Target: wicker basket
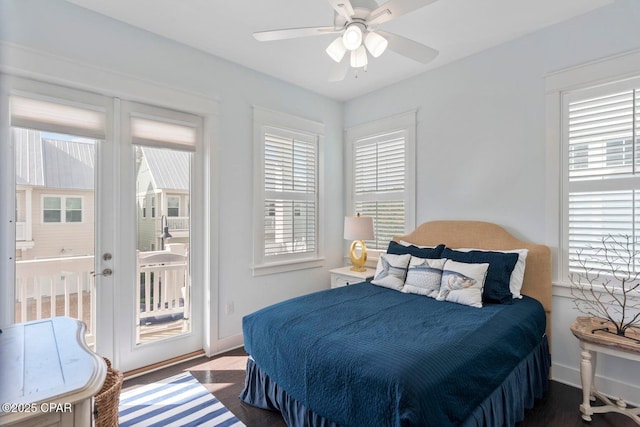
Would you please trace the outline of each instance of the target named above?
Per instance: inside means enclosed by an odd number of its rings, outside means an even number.
[[[113,368],[109,359],[104,358],[107,365],[107,373],[104,384],[99,392],[94,396],[94,415],[95,427],[117,427],[119,424],[119,414],[118,409],[119,405],[120,393],[123,380],[123,373]]]

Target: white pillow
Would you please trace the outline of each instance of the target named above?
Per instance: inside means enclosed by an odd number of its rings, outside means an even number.
[[[521,291],[526,264],[526,260],[528,253],[528,249],[504,250],[475,249],[472,248],[463,248],[454,250],[465,252],[475,250],[508,253],[518,253],[518,259],[510,277],[509,287],[513,298],[522,299]]]
[[[482,307],[482,292],[489,264],[487,263],[465,263],[454,261],[447,259],[444,265],[439,294],[436,299],[440,301],[448,301],[475,307]]]
[[[412,256],[408,268],[405,283],[402,292],[411,293],[436,298],[439,294],[443,269],[446,259],[425,259]]]
[[[407,271],[407,267],[411,258],[410,254],[397,255],[384,253],[386,254],[380,254],[375,275],[371,283],[376,285],[393,289],[400,290],[403,288]]]

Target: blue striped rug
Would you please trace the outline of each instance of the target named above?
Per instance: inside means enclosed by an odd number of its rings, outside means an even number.
[[[193,426],[238,427],[245,426],[234,415],[188,372],[167,379],[130,390],[122,393],[120,397],[119,414],[120,427],[134,426],[138,427]]]

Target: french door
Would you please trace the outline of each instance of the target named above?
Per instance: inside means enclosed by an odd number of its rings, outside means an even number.
[[[202,138],[202,120],[198,116],[27,80],[12,79],[7,99],[10,115],[9,132],[3,132],[13,150],[13,192],[3,183],[3,198],[16,200],[12,233],[15,238],[13,292],[2,292],[13,297],[14,304],[3,308],[13,313],[12,321],[20,322],[61,315],[78,318],[87,325],[87,342],[98,353],[111,359],[120,370],[129,371],[202,349],[203,306],[192,302],[203,300],[201,287],[197,286],[202,257],[198,253],[203,244],[202,237],[193,231],[202,226],[202,218],[192,215],[192,204],[200,205],[197,154]]]

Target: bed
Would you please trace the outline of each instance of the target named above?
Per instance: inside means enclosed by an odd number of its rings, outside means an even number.
[[[471,248],[486,251],[528,249],[522,285],[522,297],[503,304],[484,303],[482,308],[407,293],[366,282],[303,296],[273,305],[246,316],[243,320],[245,347],[249,355],[244,389],[240,397],[245,403],[265,409],[280,411],[288,426],[489,426],[514,425],[546,390],[550,366],[551,260],[549,247],[523,242],[495,224],[473,221],[436,221],[423,224],[411,233],[394,239],[422,246],[444,245],[448,248]]]

